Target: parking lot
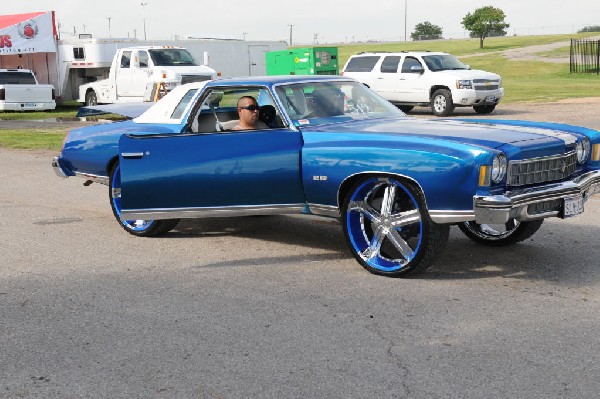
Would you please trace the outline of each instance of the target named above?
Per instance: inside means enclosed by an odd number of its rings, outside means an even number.
[[[121,230],[110,211],[107,187],[95,184],[84,188],[82,179],[59,179],[50,168],[52,153],[0,150],[0,265],[0,397],[13,398],[85,397],[120,398],[482,398],[590,398],[600,392],[600,355],[597,332],[600,328],[600,246],[600,195],[587,202],[585,214],[565,220],[548,219],[536,235],[513,248],[488,248],[475,244],[452,227],[449,244],[438,261],[423,274],[411,279],[391,279],[368,274],[346,249],[340,226],[334,220],[285,216],[191,220],[182,222],[175,231],[162,238],[136,238]],[[500,106],[493,117],[558,121],[599,128],[598,101],[555,103],[557,104]],[[458,116],[474,117],[475,113],[458,110]],[[418,118],[432,117],[416,109]]]

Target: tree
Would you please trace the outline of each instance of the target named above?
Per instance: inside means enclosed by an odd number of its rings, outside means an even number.
[[[589,32],[600,32],[600,26],[596,25],[594,26],[587,26],[582,29],[579,30],[578,33]]]
[[[503,10],[490,6],[486,6],[477,9],[472,13],[468,13],[463,19],[462,24],[466,30],[471,31],[471,37],[479,37],[480,41],[480,48],[483,48],[484,39],[492,34],[499,36],[503,36],[506,35],[506,30],[510,25],[504,21],[506,17]]]
[[[442,37],[443,31],[441,27],[433,24],[426,20],[425,22],[417,24],[415,28],[414,32],[411,33],[411,39],[415,41],[422,40],[426,40],[441,39]]]

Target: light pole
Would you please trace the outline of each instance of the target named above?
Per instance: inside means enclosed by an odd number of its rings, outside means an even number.
[[[289,26],[289,46],[292,46],[292,41],[293,27],[294,25],[292,24],[287,25]]]
[[[110,37],[111,39],[111,17],[107,17],[108,21],[109,39]]]
[[[244,42],[246,39],[247,32],[244,32],[242,33],[243,37]]]
[[[148,3],[146,2],[141,2],[142,9],[143,25],[144,34],[144,38],[145,42],[147,40],[146,33],[145,15],[144,11],[145,7]]]
[[[405,43],[407,40],[407,0],[405,0],[405,10],[404,15],[405,19],[404,24],[404,35]]]

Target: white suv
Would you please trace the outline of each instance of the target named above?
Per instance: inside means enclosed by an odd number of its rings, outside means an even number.
[[[450,116],[456,106],[472,106],[477,113],[484,114],[491,113],[502,98],[504,93],[499,75],[479,70],[473,70],[448,53],[423,51],[423,52],[375,53],[362,53],[351,56],[345,65],[342,74],[360,81],[405,112],[409,112],[415,106],[430,106],[436,116]]]

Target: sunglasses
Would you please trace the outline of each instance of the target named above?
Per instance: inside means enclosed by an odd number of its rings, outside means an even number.
[[[256,111],[260,109],[261,108],[257,105],[251,104],[251,105],[239,107],[239,109],[243,109],[251,111]]]

